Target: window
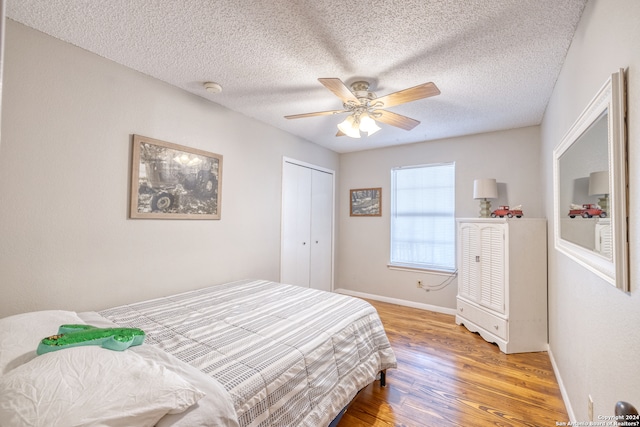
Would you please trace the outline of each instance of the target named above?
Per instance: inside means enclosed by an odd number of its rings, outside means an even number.
[[[419,166],[393,168],[391,173],[391,245],[390,266],[424,269],[448,272],[455,272],[455,163],[444,163]]]

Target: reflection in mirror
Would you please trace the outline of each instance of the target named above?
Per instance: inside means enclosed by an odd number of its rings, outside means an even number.
[[[561,238],[611,259],[610,243],[602,241],[603,236],[608,234],[599,232],[606,223],[610,228],[610,220],[607,216],[608,209],[604,195],[609,196],[608,179],[608,114],[607,110],[561,155],[559,160],[560,208],[565,210],[565,214],[560,223]],[[602,185],[606,185],[606,191],[602,189]]]
[[[626,149],[624,69],[619,69],[604,85],[554,150],[554,237],[556,249],[565,254],[618,288],[628,291],[629,285],[627,224],[628,220],[627,204]]]

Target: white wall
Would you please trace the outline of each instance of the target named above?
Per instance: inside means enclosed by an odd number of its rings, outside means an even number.
[[[637,45],[640,38],[640,3],[636,0],[615,0],[605,1],[591,0],[585,9],[541,126],[544,189],[546,214],[549,219],[549,290],[550,348],[566,395],[569,411],[574,421],[588,421],[587,403],[589,393],[594,399],[594,417],[612,414],[617,400],[627,400],[640,409],[640,295],[637,280],[640,271],[638,266],[640,243],[638,228],[640,166],[640,50]],[[628,116],[630,236],[631,293],[622,293],[555,250],[551,239],[553,207],[552,151],[609,76],[620,67],[628,69]]]
[[[4,50],[5,28],[5,22],[6,24],[5,13],[6,4],[5,0],[0,0],[0,114],[1,116],[2,95],[2,85],[3,81],[2,77],[4,66]],[[0,124],[1,122],[1,117],[0,118]]]
[[[539,126],[524,128],[366,151],[341,155],[339,191],[342,204],[338,214],[339,224],[337,273],[335,283],[336,288],[406,301],[438,310],[445,307],[450,312],[456,307],[457,279],[443,290],[427,292],[416,287],[417,280],[423,280],[425,284],[435,285],[447,280],[446,276],[389,269],[390,176],[392,167],[455,161],[456,173],[456,217],[479,217],[479,201],[473,199],[473,180],[477,178],[497,178],[499,198],[492,201],[492,208],[505,204],[522,204],[525,217],[543,217],[542,198],[539,176],[540,164],[540,141]],[[349,189],[382,187],[382,217],[349,217]]]
[[[80,49],[8,20],[7,25],[0,161],[0,317],[24,311],[57,308],[81,311],[106,307],[242,278],[279,279],[280,251],[280,208],[282,155],[338,170],[339,155]],[[224,155],[220,221],[128,220],[129,181],[131,135],[135,133]]]

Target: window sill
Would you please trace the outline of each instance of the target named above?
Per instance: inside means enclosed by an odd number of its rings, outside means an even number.
[[[450,276],[456,274],[456,270],[448,271],[450,270],[440,270],[425,268],[416,267],[396,264],[388,264],[387,268],[391,270],[403,271],[423,273],[446,276]]]

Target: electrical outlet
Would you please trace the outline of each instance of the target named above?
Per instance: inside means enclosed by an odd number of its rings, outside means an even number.
[[[423,282],[420,280],[418,280],[417,283],[417,288],[423,288]]]
[[[593,400],[591,395],[588,395],[588,415],[589,421],[593,421]]]

